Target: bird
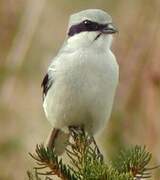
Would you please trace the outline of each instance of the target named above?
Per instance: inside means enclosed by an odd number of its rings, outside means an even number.
[[[113,103],[119,79],[119,67],[115,56],[111,50],[113,35],[118,32],[112,21],[112,17],[106,12],[100,9],[87,9],[79,12],[75,13],[70,16],[65,40],[62,46],[50,64],[41,85],[43,89],[43,106],[46,117],[51,124],[52,128],[47,140],[46,146],[52,148],[53,146],[58,154],[62,154],[66,148],[69,137],[69,127],[83,127],[85,131],[93,137],[104,129],[110,117]]]

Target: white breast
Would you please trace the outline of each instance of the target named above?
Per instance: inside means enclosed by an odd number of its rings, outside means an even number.
[[[48,92],[48,93],[44,101],[44,108],[48,119],[54,127],[60,128],[64,128],[70,125],[85,125],[85,128],[90,132],[94,134],[104,126],[106,122],[109,118],[111,111],[116,88],[118,83],[118,66],[115,57],[109,49],[106,51],[100,51],[96,49],[82,49],[72,53],[62,53],[58,58],[55,65],[56,72],[55,77],[55,82]]]

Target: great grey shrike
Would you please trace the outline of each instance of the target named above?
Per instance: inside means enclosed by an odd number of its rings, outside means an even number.
[[[59,153],[63,152],[69,137],[69,133],[68,128],[72,126],[77,127],[83,126],[85,131],[93,136],[97,133],[103,130],[110,116],[116,89],[119,77],[119,69],[114,55],[111,50],[112,39],[112,35],[117,32],[116,28],[112,25],[112,19],[110,15],[102,10],[98,9],[87,9],[74,14],[70,16],[66,39],[62,47],[52,61],[44,78],[42,83],[43,91],[43,106],[47,118],[53,127],[48,139],[47,144],[48,147],[54,147]]]

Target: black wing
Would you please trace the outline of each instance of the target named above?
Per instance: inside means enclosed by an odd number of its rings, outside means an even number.
[[[47,73],[44,78],[42,82],[41,86],[43,89],[43,100],[44,98],[47,94],[48,91],[52,85],[54,81],[54,78],[48,73]]]

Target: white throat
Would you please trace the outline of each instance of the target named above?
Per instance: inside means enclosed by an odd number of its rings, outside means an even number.
[[[112,42],[113,37],[112,36],[111,34],[105,35],[104,34],[100,35],[96,40],[96,38],[99,33],[97,32],[84,32],[80,33],[68,38],[66,41],[65,46],[64,48],[71,51],[74,51],[78,49],[91,48],[97,48],[103,50],[110,49]]]

